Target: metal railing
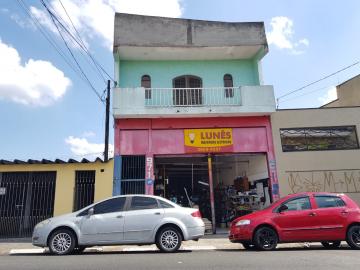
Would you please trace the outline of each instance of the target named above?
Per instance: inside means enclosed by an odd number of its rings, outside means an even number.
[[[241,105],[241,87],[215,87],[213,88],[150,88],[144,89],[145,91],[144,97],[145,101],[145,106],[163,107],[182,106],[190,107],[199,106],[214,106]]]
[[[122,179],[121,182],[121,193],[122,195],[133,194],[145,194],[145,179]]]

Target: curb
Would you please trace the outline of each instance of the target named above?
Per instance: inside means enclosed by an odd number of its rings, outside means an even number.
[[[139,252],[154,251],[158,251],[157,247],[153,247],[149,246],[150,247],[127,247],[115,249],[115,248],[106,248],[101,247],[95,248],[88,248],[84,251],[89,252],[109,252],[113,251],[118,252]],[[8,255],[12,255],[43,254],[48,253],[47,249],[43,248],[35,248],[33,249],[11,249],[8,253]],[[185,246],[181,248],[180,249],[180,250],[187,251],[206,251],[215,250],[219,249],[214,246]]]

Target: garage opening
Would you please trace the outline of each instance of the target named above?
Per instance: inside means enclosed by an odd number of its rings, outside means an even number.
[[[155,156],[155,173],[154,194],[160,196],[164,197],[180,205],[187,207],[198,207],[207,225],[210,222],[209,228],[211,231],[212,221],[216,222],[216,228],[224,228],[228,227],[230,222],[235,218],[263,208],[270,204],[270,200],[269,180],[266,155],[261,153],[254,154],[219,154],[211,156],[211,166],[213,182],[214,212],[215,217],[212,218],[209,173],[209,161],[207,155]]]

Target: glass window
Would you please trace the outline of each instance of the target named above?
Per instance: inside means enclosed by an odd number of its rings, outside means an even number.
[[[294,211],[311,209],[311,205],[309,197],[303,197],[301,198],[297,198],[292,200],[285,203],[284,204],[289,208],[285,211]]]
[[[149,75],[143,75],[141,79],[141,87],[144,87],[145,89],[145,99],[151,99],[151,79]]]
[[[225,74],[224,77],[225,96],[225,97],[230,98],[228,97],[232,97],[234,96],[233,83],[232,75],[229,74]]]
[[[130,210],[139,210],[150,209],[154,209],[158,208],[158,204],[157,200],[153,198],[147,197],[134,196],[132,198]]]
[[[280,129],[280,134],[283,152],[300,151],[334,150],[355,149],[359,148],[358,140],[355,126],[339,126],[337,127],[323,127],[301,128],[296,128]]]
[[[94,207],[94,214],[103,214],[107,213],[118,212],[123,210],[126,199],[125,197],[119,197],[117,198],[113,198],[97,204]]]
[[[341,207],[346,205],[344,201],[341,198],[333,196],[316,196],[315,198],[318,208],[326,208],[337,207]]]
[[[162,200],[158,200],[160,204],[161,208],[174,208],[174,206]]]

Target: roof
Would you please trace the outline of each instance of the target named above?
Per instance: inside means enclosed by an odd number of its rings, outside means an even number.
[[[29,159],[26,161],[17,159],[11,160],[0,159],[0,165],[6,165],[25,164],[61,164],[80,163],[94,163],[98,162],[105,163],[101,158],[97,157],[94,161],[90,161],[90,160],[84,158],[79,161],[71,158],[66,161],[67,160],[57,159],[53,160],[45,159],[37,160],[33,159]]]
[[[130,60],[193,60],[200,53],[199,57],[204,60],[207,59],[248,59],[254,57],[262,58],[268,51],[268,46],[263,22],[227,22],[211,21],[138,15],[121,13],[115,13],[113,53],[119,55],[121,59]]]

